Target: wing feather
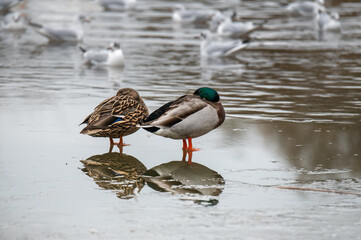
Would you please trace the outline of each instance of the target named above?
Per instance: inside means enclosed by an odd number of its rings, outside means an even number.
[[[208,105],[208,104],[199,98],[201,97],[194,95],[185,95],[174,101],[168,103],[163,106],[151,114],[142,126],[153,126],[161,128],[168,128],[182,121],[191,115],[199,111]]]
[[[124,116],[123,120],[130,118],[129,113],[133,112],[138,102],[131,97],[126,95],[121,96],[116,96],[109,98],[105,100],[96,107],[93,113],[88,116],[83,122],[88,124],[86,130],[94,129],[98,129],[105,128],[114,123],[118,120],[120,115]]]

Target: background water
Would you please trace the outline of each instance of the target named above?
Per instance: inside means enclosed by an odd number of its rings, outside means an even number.
[[[232,59],[201,60],[199,54],[199,39],[195,39],[205,26],[180,26],[171,22],[171,8],[176,1],[139,1],[136,11],[118,12],[105,12],[93,1],[29,0],[22,9],[33,21],[55,26],[70,24],[76,14],[82,13],[94,18],[91,23],[84,26],[85,34],[82,45],[91,48],[105,48],[112,40],[120,41],[127,63],[124,69],[84,66],[79,49],[73,45],[48,45],[46,39],[29,29],[21,35],[0,31],[0,239],[138,239],[142,238],[173,239],[360,239],[361,213],[361,65],[361,3],[357,1],[326,1],[327,8],[338,11],[342,21],[342,35],[330,35],[323,41],[318,40],[311,20],[287,16],[280,4],[287,1],[209,1],[185,2],[188,8],[235,9],[242,19],[254,21],[269,20],[263,29],[252,34],[251,46]],[[217,89],[228,116],[222,126],[206,135],[194,140],[194,145],[202,150],[193,154],[193,161],[219,173],[225,181],[218,196],[212,196],[213,201],[209,204],[207,197],[174,194],[156,191],[146,185],[128,199],[117,198],[117,189],[107,189],[86,174],[82,160],[108,152],[108,140],[81,135],[79,123],[104,99],[114,95],[119,88],[128,87],[137,89],[151,111],[183,94],[191,94],[197,87],[208,86]],[[158,165],[182,158],[181,141],[166,139],[141,130],[124,139],[132,146],[124,148],[124,153],[136,159],[148,169]],[[347,194],[285,189],[279,187],[291,187],[343,192]]]

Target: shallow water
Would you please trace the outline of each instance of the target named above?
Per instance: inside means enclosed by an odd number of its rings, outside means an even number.
[[[84,26],[85,34],[82,45],[91,48],[103,48],[116,39],[120,42],[126,59],[125,69],[90,67],[83,64],[80,52],[75,45],[48,45],[46,40],[30,29],[21,35],[0,31],[0,210],[0,239],[137,239],[144,238],[165,239],[307,239],[358,239],[361,225],[361,40],[361,4],[354,1],[326,1],[326,7],[339,12],[342,23],[342,36],[333,34],[324,40],[318,40],[311,20],[291,17],[284,13],[277,2],[243,1],[204,1],[188,3],[189,8],[234,8],[242,19],[256,21],[268,20],[265,28],[252,34],[251,45],[235,57],[226,59],[200,59],[198,34],[205,26],[180,26],[171,22],[171,1],[139,1],[137,11],[119,12],[104,12],[92,1],[54,1],[30,0],[22,10],[35,21],[57,26],[70,24],[75,14],[83,13],[93,18],[91,23]],[[109,162],[98,157],[108,151],[108,140],[80,135],[80,123],[100,101],[115,94],[119,88],[129,87],[137,89],[151,111],[183,94],[189,94],[201,86],[211,86],[219,92],[228,117],[223,125],[206,135],[194,140],[194,145],[202,150],[193,154],[193,160],[202,171],[204,178],[199,180],[200,170],[188,171],[177,169],[171,173],[176,187],[171,187],[165,192],[167,185],[160,189],[151,188],[140,178],[123,178],[137,176],[137,171],[168,166],[175,167],[173,162],[182,160],[181,142],[163,138],[141,130],[124,139],[132,145],[123,149],[132,163]],[[208,193],[202,196],[195,190]],[[86,165],[86,159],[94,161]]]

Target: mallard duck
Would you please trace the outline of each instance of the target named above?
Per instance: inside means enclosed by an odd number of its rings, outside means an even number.
[[[190,151],[196,151],[200,149],[193,148],[192,139],[201,136],[218,127],[224,122],[225,116],[225,112],[220,100],[219,96],[216,90],[207,87],[203,87],[196,90],[193,95],[185,95],[164,105],[149,115],[142,125],[143,128],[148,131],[161,136],[174,139],[183,139],[183,149]],[[188,139],[188,147],[187,144],[186,139]]]
[[[111,152],[114,145],[117,145],[121,150],[124,145],[122,137],[136,132],[139,128],[139,126],[148,115],[148,110],[140,96],[136,90],[129,88],[123,88],[118,91],[116,95],[101,102],[90,115],[86,117],[82,124],[86,123],[88,125],[79,133],[89,135],[95,137],[108,137],[110,140],[110,148],[109,152]],[[119,143],[114,143],[113,138],[120,138]]]

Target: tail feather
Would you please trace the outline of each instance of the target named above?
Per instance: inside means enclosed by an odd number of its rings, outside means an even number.
[[[79,48],[82,52],[83,53],[84,53],[88,50],[86,49],[81,46],[79,46]]]
[[[259,23],[255,23],[256,27],[256,29],[259,29],[263,27],[265,23],[266,24],[268,22],[267,18],[266,20],[263,20],[263,21]]]
[[[141,126],[142,128],[148,131],[153,133],[159,130],[160,128],[153,126]]]
[[[247,40],[244,40],[241,44],[239,41],[239,44],[233,48],[228,51],[225,55],[226,56],[230,56],[236,53],[244,48],[248,46],[249,42],[250,42],[248,38]]]
[[[43,26],[43,25],[30,21],[29,20],[29,25],[36,28],[42,28]]]

